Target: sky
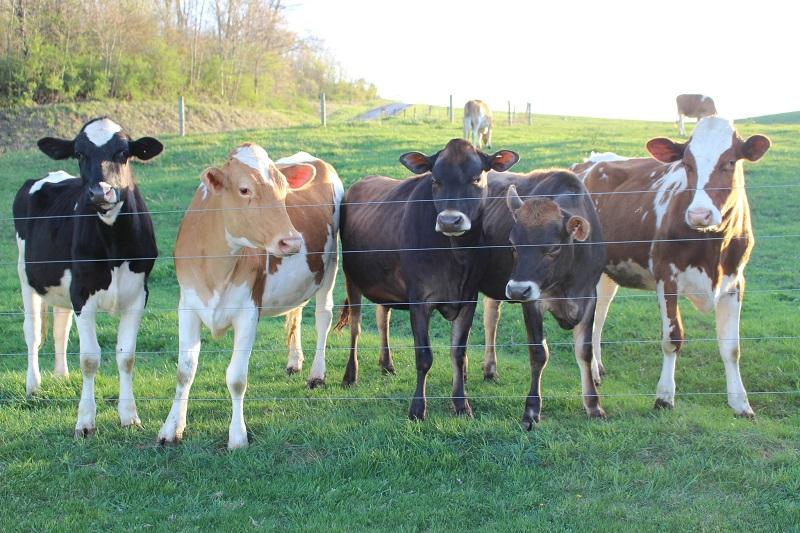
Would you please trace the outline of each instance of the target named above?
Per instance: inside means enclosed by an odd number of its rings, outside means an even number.
[[[380,0],[294,0],[287,9],[290,27],[302,35],[320,38],[350,79],[363,78],[377,85],[380,96],[405,102],[446,105],[451,94],[458,109],[469,99],[483,99],[495,110],[505,110],[509,99],[519,112],[531,101],[534,113],[657,120],[676,120],[675,96],[684,92],[711,95],[721,116],[737,118],[800,110],[800,3],[791,0],[671,1],[482,0],[404,0],[392,2]]]

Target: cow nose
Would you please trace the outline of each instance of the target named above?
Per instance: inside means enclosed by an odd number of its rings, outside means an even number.
[[[522,282],[511,280],[507,283],[506,290],[506,295],[510,300],[521,301],[529,301],[537,299],[540,295],[540,292],[537,285],[531,282]]]
[[[697,227],[705,227],[711,224],[712,220],[712,213],[710,209],[704,208],[693,208],[688,210],[688,217],[690,225]]]
[[[463,221],[463,215],[459,213],[455,214],[443,214],[439,215],[441,225],[446,226],[453,227],[457,227],[461,225]]]
[[[277,245],[278,252],[283,256],[287,256],[295,254],[299,252],[304,241],[302,237],[298,236],[292,236],[279,239]]]
[[[88,190],[87,195],[90,202],[96,205],[116,203],[117,199],[117,192],[112,186],[104,182],[99,182],[101,183],[91,186]]]

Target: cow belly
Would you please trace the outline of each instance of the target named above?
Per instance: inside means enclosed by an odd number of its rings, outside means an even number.
[[[671,265],[673,273],[677,282],[678,293],[689,299],[697,310],[706,313],[714,309],[716,299],[712,285],[712,279],[702,270],[695,267],[689,267],[682,271],[678,272],[674,265]]]
[[[202,322],[211,332],[214,338],[221,336],[232,324],[235,317],[243,312],[256,309],[252,294],[252,289],[249,284],[244,283],[239,285],[229,285],[223,291],[217,290],[205,301],[192,287],[182,287],[179,308],[183,311],[190,311],[196,313]]]
[[[316,281],[316,276],[309,267],[306,254],[302,252],[295,255],[283,258],[276,272],[268,275],[264,289],[261,316],[277,316],[285,313],[304,303],[313,296],[320,286]],[[330,265],[326,264],[325,269]]]
[[[627,260],[616,263],[609,263],[605,269],[608,275],[618,284],[624,287],[653,290],[656,288],[655,280],[651,272],[636,262],[631,260]]]

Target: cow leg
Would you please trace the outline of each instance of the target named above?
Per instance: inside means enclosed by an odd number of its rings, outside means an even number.
[[[464,120],[463,125],[463,138],[466,140],[470,140],[470,131],[469,122],[466,120]]]
[[[24,316],[23,329],[28,351],[28,363],[26,377],[26,395],[30,396],[36,393],[41,385],[41,378],[38,355],[42,340],[42,311],[47,312],[41,297],[27,282],[27,278],[22,278],[24,271],[20,275],[21,279],[22,297],[24,309]]]
[[[288,349],[288,358],[286,370],[287,374],[292,374],[299,373],[302,369],[304,358],[301,340],[301,324],[303,305],[292,310],[286,314],[285,329],[287,337]]]
[[[679,135],[683,137],[685,137],[685,131],[684,118],[683,114],[679,113],[678,116],[678,121]]]
[[[257,324],[259,316],[258,311],[254,310],[241,312],[233,321],[234,335],[234,345],[231,360],[226,371],[226,380],[232,403],[232,415],[229,430],[228,450],[248,447],[247,432],[243,412],[244,395],[246,391],[249,360],[255,338]]]
[[[525,403],[525,408],[522,420],[522,425],[525,430],[530,431],[536,423],[540,422],[541,406],[541,375],[549,359],[549,352],[543,332],[543,318],[540,310],[535,303],[522,303],[523,318],[525,323],[528,342],[529,355],[531,370],[531,387]]]
[[[133,373],[137,335],[144,308],[145,301],[144,290],[140,297],[122,313],[119,324],[116,351],[116,358],[119,376],[119,389],[118,412],[122,427],[135,426],[142,426],[136,408],[133,387]]]
[[[409,412],[409,419],[414,420],[425,420],[427,413],[425,387],[426,389],[426,376],[432,365],[432,353],[429,338],[429,324],[432,310],[427,304],[411,304],[410,309],[410,315],[412,331],[415,345],[415,358],[417,374],[416,388]]]
[[[346,278],[346,290],[347,294],[350,336],[350,351],[345,373],[343,379],[342,386],[347,387],[356,383],[358,379],[358,341],[361,331],[361,309],[362,296],[361,292],[349,278]]]
[[[741,300],[743,293],[741,285],[737,283],[737,287],[734,292],[727,292],[720,297],[716,305],[716,322],[717,336],[720,353],[724,363],[726,376],[728,403],[737,416],[753,417],[755,414],[750,405],[747,396],[741,377],[739,366],[740,347],[739,342],[739,329],[741,305]]]
[[[321,285],[316,294],[315,324],[317,337],[315,354],[307,384],[309,388],[314,388],[325,383],[326,371],[326,345],[333,317],[333,292],[338,266],[338,262],[335,257],[327,267]]]
[[[391,313],[391,308],[380,305],[376,305],[376,322],[380,335],[381,347],[380,345],[379,366],[384,374],[395,374],[395,370],[389,344],[389,336]]]
[[[610,305],[617,292],[619,287],[607,274],[602,274],[600,279],[596,287],[597,295],[597,300],[592,333],[592,350],[593,354],[592,365],[592,374],[596,385],[600,385],[602,376],[606,373],[602,361],[602,349],[601,345],[602,337],[602,333]]]
[[[82,389],[75,430],[76,438],[93,436],[96,431],[96,406],[94,384],[95,377],[101,361],[100,347],[96,335],[96,310],[92,302],[88,302],[76,317],[76,321],[80,342],[80,365],[82,376]]]
[[[477,303],[471,303],[462,306],[459,313],[453,322],[451,328],[451,360],[453,373],[452,396],[452,407],[456,415],[466,414],[471,417],[473,413],[465,393],[465,386],[467,366],[467,345]]]
[[[196,312],[192,310],[179,309],[179,356],[177,368],[177,380],[175,397],[170,411],[167,418],[161,428],[158,437],[158,442],[162,445],[179,443],[182,438],[186,423],[189,394],[196,373],[201,343],[201,321]]]
[[[604,411],[600,405],[599,396],[593,376],[592,367],[593,358],[592,341],[592,324],[595,313],[596,300],[592,300],[587,307],[583,318],[573,329],[573,337],[576,359],[581,373],[582,397],[584,407],[589,417],[594,418],[602,418],[606,416]]]
[[[484,380],[493,380],[497,378],[496,335],[501,312],[501,301],[486,297],[484,299],[484,312],[483,319],[485,339],[484,359],[482,365]]]
[[[662,318],[662,348],[663,358],[661,375],[657,387],[655,408],[674,408],[675,386],[674,376],[677,357],[683,340],[683,328],[678,304],[677,287],[674,281],[658,280],[656,289]]]
[[[53,329],[54,335],[55,359],[54,374],[57,376],[68,376],[68,367],[66,354],[67,350],[69,334],[73,319],[73,313],[71,309],[65,308],[53,307],[54,319],[54,325]]]

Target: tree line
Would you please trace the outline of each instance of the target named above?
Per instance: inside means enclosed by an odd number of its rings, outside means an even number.
[[[329,97],[343,101],[361,101],[377,97],[376,87],[362,79],[348,80],[335,61],[315,39],[301,37],[288,26],[283,0],[0,0],[0,104],[21,104],[65,102],[108,98],[129,100],[173,98],[179,94],[216,102],[277,107],[291,106],[325,92]]]

